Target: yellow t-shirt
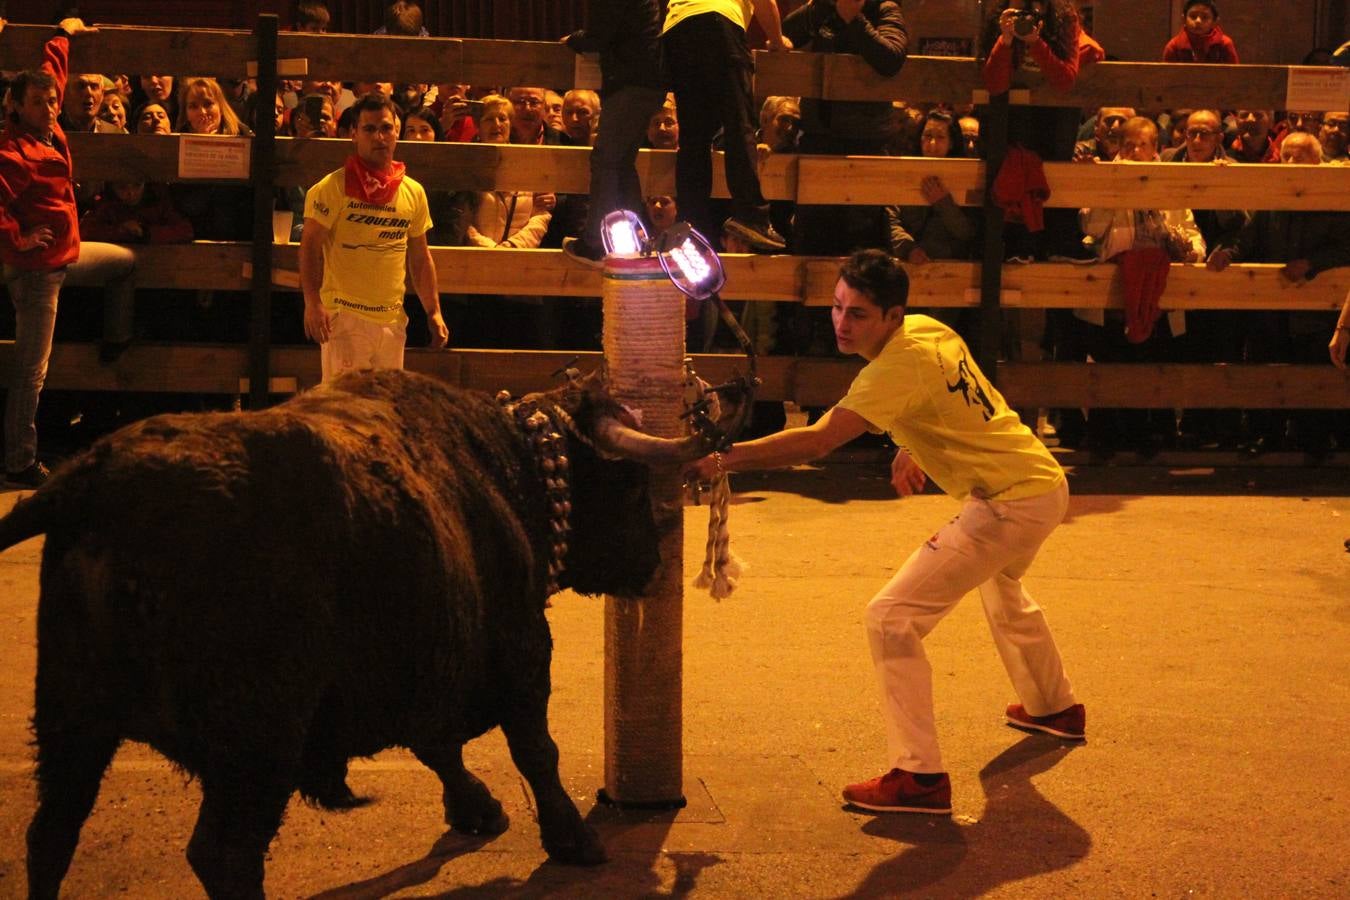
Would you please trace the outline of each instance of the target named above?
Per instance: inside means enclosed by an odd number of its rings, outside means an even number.
[[[1065,477],[1060,465],[981,373],[963,340],[952,329],[925,315],[907,315],[901,328],[894,333],[875,360],[864,367],[838,405],[865,418],[874,431],[886,431],[945,492],[961,501],[972,495],[989,499],[1014,500],[1038,496],[1058,487]]]
[[[306,194],[305,217],[316,220],[328,230],[323,248],[324,274],[320,293],[325,310],[349,312],[384,325],[407,322],[404,309],[407,239],[425,234],[432,225],[426,193],[419,183],[405,175],[391,204],[370,204],[345,195],[345,171],[339,168],[314,185]]]
[[[714,12],[724,16],[743,30],[747,30],[753,15],[751,0],[669,0],[666,18],[663,26],[662,33],[668,32],[681,21],[692,16]]]

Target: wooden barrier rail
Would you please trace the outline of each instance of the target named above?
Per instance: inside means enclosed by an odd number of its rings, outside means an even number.
[[[1253,165],[1223,166],[1146,163],[1091,164],[1049,163],[1044,166],[1051,193],[1046,206],[1070,208],[1121,205],[1123,196],[1139,208],[1172,208],[1190,197],[1197,208],[1232,209],[1336,210],[1350,208],[1350,166]],[[981,205],[986,166],[977,160],[906,157],[820,157],[785,154],[770,157],[760,168],[765,198],[809,204],[881,205],[927,205],[918,187],[923,176],[939,175],[960,205]],[[589,148],[404,142],[397,150],[412,176],[431,190],[524,190],[581,194],[589,191]],[[182,135],[72,134],[71,144],[81,178],[97,180],[135,175],[154,181],[176,180]],[[277,138],[275,185],[311,184],[342,165],[351,148],[348,140]],[[637,167],[646,196],[674,193],[674,151],[642,150]],[[728,197],[720,152],[715,159],[714,196]]]
[[[446,38],[416,38],[283,32],[278,35],[278,56],[283,60],[304,59],[311,78],[438,83],[452,81],[491,85],[536,84],[565,89],[575,84],[575,56],[570,50],[555,43]],[[1086,68],[1070,93],[1046,87],[1038,76],[1019,73],[1014,102],[1085,108],[1111,104],[1141,108],[1189,108],[1215,106],[1286,109],[1290,67],[1243,65],[1237,78],[1233,67],[1220,65],[1103,62]],[[984,89],[977,60],[966,57],[909,57],[900,73],[888,78],[879,75],[857,56],[798,52],[779,54],[756,52],[756,95],[782,94],[844,100],[918,100],[963,103],[982,100]],[[244,76],[248,60],[256,59],[254,35],[243,31],[167,29],[104,25],[98,34],[80,37],[72,48],[73,71],[121,72],[129,68],[128,60],[153,60],[160,71]],[[51,30],[40,26],[10,25],[0,37],[0,60],[36,60]]]
[[[1350,268],[1330,269],[1311,282],[1294,285],[1283,279],[1277,264],[1236,264],[1217,274],[1199,265],[1173,264],[1162,309],[1274,309],[1320,311],[1336,310],[1350,289]],[[432,247],[442,294],[485,294],[590,297],[601,295],[601,273],[568,260],[561,251]],[[727,300],[778,301],[830,306],[840,262],[839,258],[724,254],[727,284],[722,293]],[[1009,308],[1116,308],[1123,306],[1116,265],[1037,264],[1005,266],[1002,303]],[[250,244],[199,241],[194,244],[136,246],[139,287],[248,290]],[[920,266],[909,266],[911,307],[978,307],[980,266],[971,262],[934,262]],[[274,286],[280,290],[298,290],[298,245],[275,245]]]
[[[1332,366],[1151,365],[1044,363],[999,363],[1000,389],[1013,406],[1074,406],[1134,408],[1277,408],[1344,409],[1347,397],[1347,380]],[[247,348],[239,345],[135,345],[113,366],[99,364],[95,345],[66,343],[55,346],[46,388],[91,391],[180,392],[233,395],[247,392]],[[599,353],[504,350],[433,351],[409,348],[405,367],[468,388],[493,392],[504,389],[519,394],[548,387],[557,381],[554,373],[575,359],[583,369],[600,366]],[[757,396],[764,400],[791,401],[805,407],[831,405],[843,395],[862,364],[855,358],[768,357],[759,359],[758,372],[763,382]],[[270,362],[273,393],[289,393],[318,384],[320,376],[318,349],[311,347],[273,347]],[[708,381],[718,382],[745,371],[745,358],[739,355],[694,354],[694,369]],[[13,341],[0,341],[0,374],[13,364]]]

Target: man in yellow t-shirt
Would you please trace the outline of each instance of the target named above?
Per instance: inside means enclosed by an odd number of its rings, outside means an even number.
[[[868,360],[844,398],[815,423],[742,443],[694,463],[689,474],[705,481],[722,472],[796,465],[823,456],[866,431],[889,433],[900,447],[892,465],[892,482],[901,497],[921,491],[928,477],[962,504],[961,513],[920,546],[868,605],[865,617],[872,656],[881,687],[889,756],[886,775],[845,787],[843,797],[853,806],[879,812],[951,813],[950,781],[938,752],[929,666],[921,641],[970,589],[978,589],[996,645],[1021,702],[1007,706],[1007,724],[1076,741],[1085,737],[1085,711],[1075,698],[1044,615],[1020,583],[1042,543],[1062,520],[1068,505],[1067,481],[1061,467],[985,378],[959,335],[938,321],[919,315],[906,316],[908,280],[899,261],[878,249],[857,252],[845,262],[835,288],[832,316],[838,348]]]
[[[406,174],[404,165],[393,158],[398,136],[398,111],[384,94],[367,94],[356,102],[357,121],[352,134],[354,150],[343,167],[320,180],[307,192],[300,258],[306,335],[321,345],[322,381],[327,382],[349,370],[376,368],[402,368],[407,319],[403,309],[406,272],[411,269],[414,287],[426,312],[432,347],[441,349],[448,341],[448,330],[440,310],[435,269],[425,236],[431,224],[425,189]]]

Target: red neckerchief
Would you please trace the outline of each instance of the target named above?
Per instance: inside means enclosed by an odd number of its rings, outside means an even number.
[[[348,156],[345,165],[345,193],[350,198],[373,204],[384,205],[392,201],[404,176],[406,168],[404,163],[395,161],[386,169],[380,170],[367,165],[357,154],[353,153]]]

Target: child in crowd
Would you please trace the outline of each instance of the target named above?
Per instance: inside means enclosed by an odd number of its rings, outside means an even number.
[[[1187,62],[1239,64],[1239,58],[1234,42],[1223,31],[1218,24],[1219,13],[1216,0],[1187,0],[1183,7],[1184,27],[1165,46],[1163,53],[1163,62]]]
[[[80,219],[79,229],[82,240],[114,243],[160,243],[189,242],[193,240],[192,224],[173,207],[167,192],[138,179],[110,181],[107,191],[98,198],[93,208]]]

